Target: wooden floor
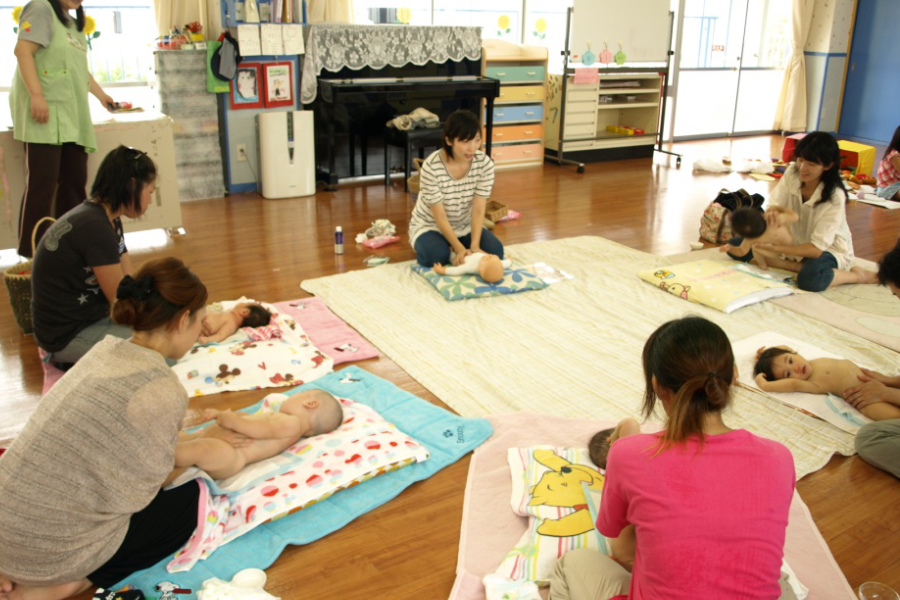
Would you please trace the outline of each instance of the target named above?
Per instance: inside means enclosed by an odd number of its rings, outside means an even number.
[[[350,241],[376,218],[388,218],[405,234],[412,205],[398,179],[389,189],[378,183],[341,187],[337,192],[290,200],[262,200],[256,193],[182,204],[185,236],[170,238],[160,231],[128,235],[127,242],[136,265],[152,257],[174,255],[184,259],[208,286],[212,301],[245,295],[273,302],[306,296],[299,288],[301,280],[363,268],[368,251]],[[522,213],[522,219],[498,226],[496,232],[505,244],[597,234],[639,250],[662,255],[686,251],[690,241],[696,241],[700,213],[721,187],[767,193],[770,185],[737,175],[691,173],[689,160],[698,156],[761,158],[780,155],[781,138],[763,137],[679,144],[674,148],[687,154],[681,170],[667,157],[589,164],[585,174],[554,166],[497,172],[494,198]],[[349,600],[447,598],[455,576],[464,485],[469,461],[467,457],[429,479],[416,484],[388,504],[365,515],[343,529],[309,546],[288,548],[269,570],[269,592],[290,600],[308,597]],[[869,580],[880,581],[900,590],[900,481],[866,465],[861,459],[834,457],[825,468],[802,479],[797,486],[852,587]],[[6,301],[0,303],[0,441],[12,438],[39,401],[42,375],[34,341],[18,332]],[[893,246],[900,231],[900,213],[853,202],[847,209],[857,255],[874,261]],[[360,362],[361,367],[439,405],[444,405],[388,358]],[[193,407],[240,407],[258,401],[267,390],[231,393],[194,400]],[[403,242],[378,251],[395,262],[414,258],[412,250]],[[346,255],[334,256],[332,232],[341,224],[348,237]]]

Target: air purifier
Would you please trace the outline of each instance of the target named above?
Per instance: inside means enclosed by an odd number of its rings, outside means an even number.
[[[315,173],[314,134],[313,111],[261,112],[258,117],[260,173],[263,198],[273,199],[314,195],[316,186]]]

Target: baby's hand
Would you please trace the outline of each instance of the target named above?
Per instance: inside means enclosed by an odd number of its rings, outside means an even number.
[[[758,361],[767,348],[765,346],[761,346],[756,352],[755,357],[756,358],[754,359]]]
[[[433,271],[439,274],[444,275],[446,274],[446,270],[445,266],[439,263],[435,263],[433,266]]]
[[[208,408],[203,410],[201,414],[204,421],[216,420],[219,415],[222,411],[218,409],[212,408]]]
[[[212,334],[212,330],[208,323],[208,321],[205,316],[201,324],[201,336],[206,337],[210,336]]]
[[[729,244],[724,244],[718,248],[718,251],[723,253],[732,251],[735,247]]]
[[[761,389],[766,390],[769,383],[764,373],[759,373],[755,378],[756,383]]]

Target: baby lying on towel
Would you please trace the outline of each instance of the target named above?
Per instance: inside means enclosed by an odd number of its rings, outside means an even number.
[[[198,340],[199,344],[215,343],[226,339],[235,333],[239,328],[246,327],[252,328],[263,327],[269,324],[271,319],[271,313],[258,303],[245,302],[236,304],[230,311],[216,312],[209,312],[202,322],[201,335]]]
[[[775,346],[770,348],[762,347],[757,351],[754,372],[757,384],[763,391],[780,392],[801,392],[817,394],[830,394],[847,399],[861,383],[860,376],[868,377],[868,373],[851,361],[843,359],[823,358],[808,360],[798,354],[787,346]],[[860,412],[871,419],[875,420],[900,419],[900,407],[884,402],[877,402],[860,407]]]
[[[316,436],[334,431],[342,424],[343,410],[337,398],[322,390],[315,389],[299,393],[287,398],[269,412],[249,414],[238,412],[210,409],[203,414],[208,419],[215,419],[218,425],[248,438],[244,443],[231,443],[212,437],[200,438],[179,442],[175,452],[175,468],[166,483],[173,481],[188,468],[195,466],[207,472],[213,479],[220,480],[229,478],[241,470],[245,465],[275,456],[294,445],[300,438]]]
[[[504,268],[508,268],[512,264],[510,259],[501,260],[498,256],[481,252],[475,252],[464,257],[463,263],[458,266],[446,266],[436,263],[433,267],[434,271],[439,274],[452,276],[477,273],[481,279],[488,283],[495,283],[503,278]]]

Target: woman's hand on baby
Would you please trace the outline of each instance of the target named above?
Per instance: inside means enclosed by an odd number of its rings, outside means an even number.
[[[865,383],[844,390],[843,395],[845,401],[859,410],[871,404],[886,401],[887,387],[881,382],[864,375],[859,375],[858,378]]]
[[[471,254],[471,250],[464,248],[460,250],[456,250],[455,256],[454,256],[452,261],[454,266],[459,266],[463,264],[466,256]]]
[[[861,381],[867,381],[874,380],[880,382],[889,387],[900,387],[900,377],[890,377],[875,371],[864,368],[860,368],[864,375],[858,376]]]
[[[252,444],[254,439],[217,423],[215,423],[202,430],[201,437],[219,439],[229,444],[235,448],[243,448]]]

